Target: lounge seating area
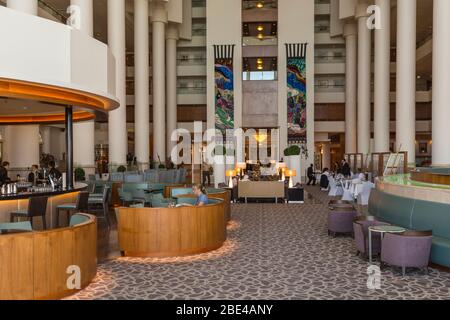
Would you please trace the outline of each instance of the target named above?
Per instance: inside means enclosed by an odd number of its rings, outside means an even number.
[[[328,225],[328,235],[334,237],[338,234],[351,235],[354,240],[356,255],[372,263],[374,258],[379,258],[381,268],[388,266],[401,268],[403,276],[406,276],[407,268],[416,268],[424,270],[427,274],[431,256],[432,231],[416,231],[403,229],[399,229],[387,222],[378,219],[377,217],[369,215],[359,215],[352,202],[339,200],[333,200],[329,202]]]

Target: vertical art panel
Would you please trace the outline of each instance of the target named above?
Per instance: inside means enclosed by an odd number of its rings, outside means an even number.
[[[234,46],[230,45],[224,46],[214,46],[215,50],[215,127],[225,135],[226,130],[234,129],[234,89],[233,66],[233,56]]]
[[[288,102],[287,100],[288,120],[288,143],[306,143],[307,137],[307,96],[306,73],[306,44],[287,44],[287,91]]]

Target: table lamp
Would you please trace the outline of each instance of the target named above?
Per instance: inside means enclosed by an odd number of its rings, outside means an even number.
[[[247,166],[248,165],[244,162],[242,163],[237,163],[236,167],[237,173],[240,177],[241,178],[242,178],[244,174],[244,170],[246,170]]]
[[[296,170],[287,170],[286,173],[286,177],[287,175],[290,179],[289,180],[289,188],[293,188],[294,187],[293,182],[293,177],[296,177]]]
[[[235,170],[227,170],[226,173],[226,177],[230,178],[229,179],[229,188],[233,188],[233,182],[232,178],[237,175]]]

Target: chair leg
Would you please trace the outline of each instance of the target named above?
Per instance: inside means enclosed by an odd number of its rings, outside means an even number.
[[[403,266],[402,269],[402,274],[404,278],[406,275],[406,267]]]
[[[107,204],[103,204],[103,210],[105,219],[109,228],[110,224],[108,216],[108,206]]]
[[[56,213],[56,228],[59,228],[59,218],[60,210],[61,209],[57,208]]]
[[[47,230],[46,219],[45,215],[42,215],[42,219],[43,227],[44,230]]]

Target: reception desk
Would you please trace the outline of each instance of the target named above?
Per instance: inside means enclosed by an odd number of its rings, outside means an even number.
[[[19,210],[26,210],[28,206],[28,201],[31,197],[44,196],[48,196],[47,210],[46,215],[47,227],[50,229],[56,227],[56,206],[66,203],[75,203],[78,193],[81,191],[87,190],[87,185],[82,183],[77,183],[72,190],[65,190],[65,189],[49,192],[26,192],[9,195],[0,195],[0,223],[9,222],[10,220],[10,213]],[[42,230],[43,228],[41,219],[35,218],[33,226],[37,230]],[[65,218],[63,214],[61,218]]]
[[[96,217],[89,215],[81,214],[84,218],[82,223],[71,227],[39,232],[35,232],[0,235],[0,300],[30,300],[57,299],[74,294],[79,290],[68,287],[68,279],[72,275],[71,266],[79,267],[80,283],[80,290],[90,284],[96,274],[97,268],[97,232]]]
[[[222,246],[226,239],[226,225],[224,203],[221,199],[217,199],[217,203],[199,207],[157,208],[118,208],[118,227],[119,245],[122,255],[136,257],[174,257],[198,254],[218,249]]]

